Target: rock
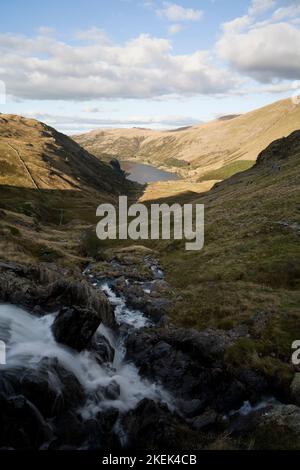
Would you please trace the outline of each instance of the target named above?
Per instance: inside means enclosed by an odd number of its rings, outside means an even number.
[[[255,384],[259,383],[258,378],[247,376],[243,383],[243,378],[237,377],[236,371],[230,369],[225,360],[225,351],[233,342],[234,338],[238,338],[237,333],[227,332],[216,330],[206,330],[202,332],[172,328],[174,329],[147,331],[143,330],[135,331],[126,338],[126,358],[133,361],[139,369],[141,374],[149,379],[161,384],[178,400],[183,404],[180,410],[182,414],[188,417],[196,416],[203,412],[207,407],[212,408],[219,412],[226,412],[239,407],[253,392],[252,388],[248,390],[248,386],[251,381]]]
[[[101,318],[93,311],[76,307],[63,307],[57,316],[52,326],[52,331],[56,341],[76,350],[81,351],[88,348],[93,337],[101,322]]]
[[[42,416],[32,403],[21,396],[16,396],[7,398],[0,394],[0,441],[2,447],[10,447],[17,450],[38,450],[45,442],[50,440],[52,435],[49,425],[47,424]]]
[[[167,451],[173,449],[179,450],[193,447],[191,443],[197,439],[191,430],[177,416],[170,412],[166,405],[160,404],[148,399],[143,399],[135,409],[127,413],[122,419],[121,424],[126,440],[125,447],[130,449],[141,450],[160,450]]]
[[[260,449],[280,450],[281,449],[298,450],[300,446],[300,408],[293,405],[279,405],[273,407],[271,410],[264,413],[259,417],[257,426],[255,431],[256,447]]]
[[[50,450],[55,450],[64,448],[68,446],[74,447],[78,449],[87,438],[84,424],[82,420],[75,412],[71,411],[66,412],[58,415],[54,418],[52,422],[55,436],[48,448]]]
[[[45,417],[52,417],[72,408],[75,408],[82,404],[85,396],[83,388],[75,376],[61,365],[57,359],[53,358],[44,358],[35,369],[24,371],[23,376],[20,381],[20,390],[39,410]]]
[[[94,337],[89,348],[89,350],[93,353],[95,358],[97,362],[101,365],[105,363],[112,363],[114,359],[115,354],[115,350],[114,349],[106,338],[102,335],[98,333]]]
[[[188,401],[184,400],[179,400],[176,402],[176,406],[178,409],[179,413],[183,414],[185,417],[190,418],[197,416],[198,413],[203,409],[203,405],[202,401],[195,399],[193,399]]]
[[[272,319],[275,315],[275,312],[271,311],[260,311],[255,314],[252,318],[252,322],[253,324],[251,328],[252,332],[252,335],[255,337],[260,338],[262,334]]]
[[[120,386],[116,381],[112,380],[109,385],[105,388],[105,397],[110,400],[117,400],[120,396],[120,391],[121,393]]]
[[[94,289],[84,280],[76,281],[67,277],[67,273],[60,268],[51,265],[46,268],[42,265],[26,266],[13,263],[0,262],[0,300],[6,302],[22,306],[31,311],[35,308],[38,315],[43,311],[48,312],[56,311],[65,306],[73,307],[75,305],[82,309],[87,309],[94,312],[106,326],[115,329],[117,326],[113,310],[105,295],[101,292]]]
[[[290,388],[291,396],[293,401],[296,405],[300,406],[300,374],[299,372],[295,374],[292,382]]]
[[[213,426],[217,422],[218,414],[213,410],[208,409],[201,415],[196,417],[190,422],[193,428],[199,431],[202,430],[206,429]]]

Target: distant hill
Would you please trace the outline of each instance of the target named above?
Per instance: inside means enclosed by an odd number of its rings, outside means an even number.
[[[126,159],[135,160],[174,170],[194,180],[205,179],[205,174],[231,164],[237,161],[249,162],[240,164],[242,170],[250,166],[260,152],[276,139],[289,135],[291,132],[300,128],[300,106],[294,105],[290,99],[279,101],[254,111],[241,115],[233,115],[221,118],[211,122],[190,127],[182,130],[164,131],[158,131],[138,129],[113,129],[97,130],[73,137],[77,142],[89,151],[99,157]]]

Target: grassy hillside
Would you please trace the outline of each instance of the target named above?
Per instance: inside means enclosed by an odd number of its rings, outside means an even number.
[[[27,262],[38,261],[77,263],[86,252],[82,238],[87,227],[96,224],[96,207],[103,202],[115,202],[119,194],[135,193],[137,185],[127,181],[107,164],[100,161],[66,136],[40,122],[13,115],[0,115],[0,248],[2,258]]]
[[[75,140],[88,150],[99,157],[126,159],[131,159],[146,162],[172,170],[197,181],[201,177],[210,171],[218,169],[238,161],[255,161],[257,155],[273,141],[289,134],[300,127],[300,107],[295,105],[289,99],[280,101],[249,113],[227,119],[221,119],[201,125],[173,131],[158,131],[139,129],[114,129],[98,130],[85,134],[75,136]]]
[[[296,131],[287,138],[276,141],[260,154],[254,167],[217,184],[213,189],[199,197],[192,193],[186,195],[188,201],[205,204],[205,246],[201,252],[186,252],[181,241],[173,241],[156,246],[160,250],[168,281],[173,288],[172,321],[178,325],[193,327],[200,329],[211,326],[228,329],[242,324],[250,330],[251,338],[232,352],[232,360],[249,360],[261,367],[270,368],[270,373],[290,363],[291,345],[300,335],[300,131]],[[174,195],[169,201],[178,200]]]

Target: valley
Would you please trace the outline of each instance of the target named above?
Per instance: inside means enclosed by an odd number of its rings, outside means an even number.
[[[208,124],[207,139],[211,139],[209,128],[213,128],[241,136],[242,128],[251,138],[240,151],[246,159],[235,153],[227,153],[229,138],[224,145],[224,152],[215,148],[209,156],[190,158],[191,147],[201,149],[198,139],[185,149],[189,168],[176,170],[179,179],[161,181],[161,177],[174,178],[159,171],[173,172],[175,165],[166,164],[164,152],[174,153],[174,144],[164,140],[162,153],[157,149],[150,168],[138,167],[139,182],[129,180],[109,162],[114,158],[121,158],[114,143],[102,153],[107,142],[102,142],[95,157],[89,145],[84,149],[70,138],[37,121],[9,115],[0,115],[0,252],[0,340],[8,341],[7,364],[0,366],[1,445],[14,448],[79,449],[99,450],[118,449],[294,449],[299,448],[299,369],[291,363],[292,345],[300,332],[300,251],[299,247],[300,205],[300,137],[298,113],[284,101],[253,113],[259,124],[248,127],[251,121],[247,115]],[[205,245],[202,251],[189,252],[184,249],[185,240],[99,241],[96,236],[96,207],[102,202],[116,204],[120,195],[127,195],[130,201],[205,204]],[[132,152],[132,142],[127,146],[126,138],[122,143],[125,159],[144,165],[147,160]],[[262,122],[274,124],[256,140]],[[193,128],[175,132],[185,141]],[[284,108],[287,119],[279,130],[277,124]],[[278,139],[268,142],[269,136],[278,134]],[[223,143],[214,139],[210,146]],[[127,130],[135,134],[145,130]]]

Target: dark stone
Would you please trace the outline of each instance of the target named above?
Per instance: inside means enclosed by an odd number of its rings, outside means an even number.
[[[193,428],[199,431],[202,430],[213,427],[216,423],[217,422],[218,414],[213,410],[208,409],[201,415],[196,417],[190,422]]]
[[[88,348],[92,339],[101,322],[101,318],[93,311],[88,310],[75,307],[65,307],[60,310],[53,324],[52,329],[55,338],[58,342],[66,345],[78,351],[81,351]]]
[[[21,396],[16,396],[8,398],[0,394],[0,447],[11,447],[18,450],[27,449],[39,449],[45,442],[50,440],[52,435],[51,430],[40,413],[32,403]]]
[[[195,436],[191,430],[174,414],[170,412],[166,405],[152,401],[148,399],[143,399],[136,408],[125,415],[122,419],[121,423],[125,438],[125,447],[137,450],[162,450],[166,451],[174,449],[178,450],[180,449],[191,448],[193,439],[195,440]]]
[[[239,333],[235,331],[225,332],[217,330],[206,330],[202,332],[173,328],[175,329],[149,331],[141,330],[133,332],[126,340],[127,353],[126,358],[134,362],[142,375],[164,386],[181,404],[179,408],[181,413],[187,417],[194,417],[200,414],[208,407],[212,408],[219,412],[226,412],[239,407],[253,392],[255,385],[262,385],[259,390],[263,390],[265,383],[259,381],[259,377],[251,374],[246,375],[243,382],[243,378],[237,377],[236,371],[231,370],[226,363],[224,354],[227,348],[232,344]],[[249,383],[254,387],[247,391]]]
[[[105,389],[105,397],[110,400],[117,400],[120,396],[120,391],[121,393],[120,386],[117,382],[113,380],[110,383]]]
[[[109,342],[104,336],[100,334],[96,334],[93,339],[89,348],[90,351],[93,352],[95,358],[97,362],[101,365],[105,363],[112,363],[114,359],[115,354],[115,350],[114,349]]]
[[[20,389],[25,396],[36,406],[45,417],[52,417],[72,408],[78,407],[84,400],[85,395],[82,386],[75,376],[61,365],[57,359],[53,358],[43,358],[35,370],[26,370],[23,375],[20,382]]]

